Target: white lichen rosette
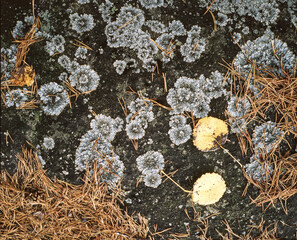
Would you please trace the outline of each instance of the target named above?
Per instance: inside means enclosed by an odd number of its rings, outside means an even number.
[[[72,86],[79,90],[79,91],[86,92],[94,90],[98,87],[99,81],[100,79],[97,73],[92,69],[91,69],[89,65],[82,65],[75,70],[69,78],[71,86]]]
[[[149,151],[144,154],[140,156],[136,159],[138,171],[139,169],[142,173],[143,180],[146,186],[154,188],[156,188],[160,185],[162,181],[161,178],[160,171],[164,169],[164,158],[162,154],[156,151]]]
[[[49,115],[59,115],[63,110],[69,102],[68,101],[68,96],[66,90],[60,85],[54,82],[50,82],[50,83],[42,85],[39,90],[38,93],[43,104],[42,108],[45,113]]]

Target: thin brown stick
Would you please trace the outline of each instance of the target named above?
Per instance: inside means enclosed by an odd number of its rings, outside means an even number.
[[[181,186],[175,181],[167,174],[162,170],[161,171],[162,175],[163,174],[169,179],[182,190],[187,193],[193,193],[193,191],[187,190],[185,189]]]
[[[76,39],[74,39],[75,41],[79,43],[80,44],[72,43],[72,44],[79,47],[85,48],[89,50],[93,51],[93,49],[87,45]]]
[[[138,14],[129,20],[124,24],[117,29],[118,30],[126,26],[132,22],[133,20],[134,19],[138,16],[142,14],[143,13],[140,13]]]
[[[167,84],[166,77],[166,73],[162,73],[164,85],[164,90],[165,94],[167,91]]]
[[[204,13],[203,15],[204,15],[208,12],[215,1],[216,0],[213,0],[210,5]]]

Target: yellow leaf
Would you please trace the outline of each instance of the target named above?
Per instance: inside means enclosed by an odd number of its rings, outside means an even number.
[[[207,174],[203,174],[200,178],[198,178],[194,184],[193,189],[192,199],[194,203],[197,203],[201,205],[208,205],[216,203],[223,195],[226,190],[226,185],[224,180],[219,174],[215,173],[205,173]]]
[[[193,131],[193,135],[194,139],[193,142],[194,144],[199,150],[207,152],[208,151],[212,151],[216,150],[220,147],[217,143],[221,144],[221,145],[225,143],[227,139],[228,129],[227,124],[222,120],[212,117],[206,117],[201,119],[200,119],[196,125]]]
[[[24,65],[22,66],[17,68],[13,74],[12,75],[12,83],[16,86],[23,86],[25,85],[30,86],[34,83],[35,79],[35,73],[34,68],[28,65]]]

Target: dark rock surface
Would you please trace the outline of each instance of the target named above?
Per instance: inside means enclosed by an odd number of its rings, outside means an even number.
[[[55,177],[76,184],[80,182],[83,172],[78,170],[75,164],[75,154],[81,138],[90,128],[90,122],[93,117],[89,110],[89,106],[98,114],[126,119],[117,99],[123,97],[128,104],[138,96],[126,92],[130,87],[135,91],[140,91],[160,103],[167,106],[162,75],[155,72],[153,82],[151,73],[142,68],[142,64],[135,52],[128,48],[112,48],[108,46],[104,30],[106,25],[98,10],[98,5],[95,1],[85,4],[79,4],[75,1],[58,1],[36,1],[35,12],[40,16],[48,10],[47,21],[41,17],[41,21],[49,23],[43,27],[52,35],[62,34],[66,41],[64,54],[73,59],[77,47],[70,43],[76,39],[90,46],[94,51],[89,51],[85,60],[80,59],[78,63],[90,65],[100,76],[99,88],[89,94],[72,101],[72,109],[68,105],[59,116],[46,115],[41,108],[30,110],[20,110],[13,108],[7,108],[1,103],[1,167],[13,173],[17,165],[16,154],[21,151],[21,147],[27,140],[35,146],[40,145],[40,154],[45,162],[44,167],[51,178]],[[164,155],[166,173],[178,170],[173,177],[184,188],[190,190],[198,177],[207,172],[219,172],[226,182],[227,190],[222,199],[216,204],[208,206],[194,206],[204,217],[218,212],[219,214],[209,219],[210,228],[208,234],[214,239],[220,238],[215,229],[221,232],[225,232],[225,226],[222,221],[227,220],[234,232],[242,236],[250,229],[249,225],[258,224],[264,219],[267,225],[278,222],[277,236],[282,239],[294,239],[296,235],[296,217],[297,195],[292,197],[287,201],[288,214],[284,213],[281,205],[277,203],[265,211],[251,203],[251,198],[257,197],[257,189],[249,187],[246,197],[242,195],[247,183],[238,165],[226,154],[221,150],[204,153],[196,149],[191,140],[178,146],[174,145],[168,137],[170,111],[154,105],[153,111],[156,118],[148,125],[145,136],[138,141],[137,152],[123,129],[112,142],[114,151],[125,165],[122,187],[127,193],[124,207],[129,213],[139,212],[148,219],[152,231],[156,223],[159,231],[170,228],[160,239],[170,239],[170,233],[186,233],[186,227],[190,228],[190,236],[184,239],[197,239],[199,234],[197,223],[186,216],[186,209],[191,219],[194,215],[190,197],[171,182],[162,177],[163,183],[157,188],[146,187],[143,182],[137,183],[137,179],[141,174],[136,165],[136,158],[150,150],[159,151]],[[263,35],[266,29],[266,25],[249,16],[240,16],[236,13],[229,15],[230,19],[245,20],[244,24],[235,30],[236,20],[225,27],[218,26],[218,30],[214,33],[212,19],[210,14],[203,15],[206,9],[199,1],[165,1],[167,6],[151,9],[144,9],[138,1],[126,1],[125,5],[131,5],[143,10],[145,18],[158,20],[166,25],[174,19],[182,21],[187,31],[195,24],[201,27],[201,37],[206,38],[206,48],[199,59],[191,63],[184,62],[178,49],[171,62],[163,63],[158,59],[160,71],[166,73],[167,89],[172,88],[179,77],[184,76],[198,79],[202,73],[208,78],[212,72],[217,70],[224,74],[228,71],[220,64],[224,60],[230,64],[240,49],[232,41],[230,32],[239,31],[245,26],[249,27],[250,33],[244,36],[244,41],[253,40]],[[58,77],[64,70],[57,61],[61,53],[51,57],[44,49],[46,39],[33,45],[26,60],[36,71],[38,86],[51,82],[61,83]],[[2,0],[1,5],[1,47],[6,48],[12,44],[13,39],[10,33],[18,20],[23,21],[25,16],[32,16],[31,1],[12,1]],[[290,50],[297,55],[296,36],[296,29],[291,22],[286,3],[279,3],[280,16],[276,22],[271,24],[271,28],[277,38],[287,43]],[[71,29],[69,21],[70,9],[80,14],[85,13],[93,15],[95,26],[91,31],[80,34]],[[225,112],[228,99],[224,96],[211,101],[209,115],[225,120]],[[136,59],[141,73],[135,73],[134,68],[126,69],[122,75],[116,73],[113,62],[126,57]],[[236,135],[231,133],[225,147],[244,164],[248,162],[248,157],[243,159]],[[42,146],[43,139],[49,135],[55,142],[55,147],[49,151]],[[119,1],[114,2],[113,21],[124,4]],[[186,42],[186,36],[177,37],[177,44]],[[7,130],[15,142],[13,143],[4,135]],[[151,32],[151,36],[155,39],[159,35]]]

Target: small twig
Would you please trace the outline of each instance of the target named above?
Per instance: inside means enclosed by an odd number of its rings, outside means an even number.
[[[124,99],[123,96],[120,100],[118,97],[118,101],[124,113],[124,114],[126,118],[128,114],[127,111],[127,107]],[[121,101],[122,98],[122,103]]]
[[[167,91],[167,84],[166,77],[166,73],[162,73],[163,78],[164,82],[164,90],[166,94]]]
[[[185,189],[181,186],[168,175],[162,170],[161,169],[161,173],[162,173],[176,185],[185,192],[188,193],[193,193],[193,191],[187,190]]]
[[[211,10],[209,10],[210,13],[212,17],[214,25],[214,31],[217,31],[217,26],[215,17]]]
[[[142,14],[143,13],[140,13],[138,14],[129,20],[127,21],[129,22],[127,22],[121,26],[116,30],[118,30],[124,27],[129,24],[133,21],[133,19]]]
[[[14,143],[14,141],[11,136],[8,130],[7,129],[5,136],[6,134],[6,145],[8,145],[8,136],[10,138],[13,143]]]
[[[85,48],[89,50],[92,50],[93,52],[93,49],[87,45],[83,43],[76,39],[73,39],[76,41],[82,45],[80,45],[75,43],[71,43],[74,45],[80,47]]]
[[[242,169],[243,167],[243,166],[239,161],[239,160],[234,157],[230,152],[229,150],[225,148],[215,139],[214,139],[219,146],[219,147],[223,149],[224,153],[227,153],[233,160],[239,164]]]
[[[213,0],[210,5],[207,9],[203,15],[204,15],[208,12],[215,1],[216,0]]]
[[[34,149],[38,152],[40,152],[36,147],[27,140],[26,139],[27,144],[28,144]]]

